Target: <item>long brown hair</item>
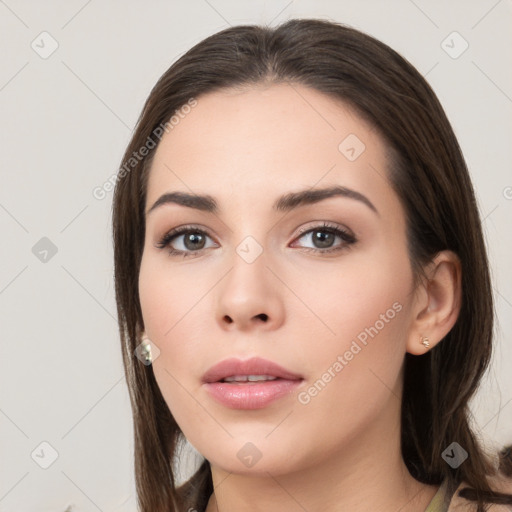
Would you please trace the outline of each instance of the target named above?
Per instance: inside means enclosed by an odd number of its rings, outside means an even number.
[[[390,157],[389,176],[406,212],[409,255],[417,278],[422,268],[441,250],[452,250],[459,256],[462,268],[462,304],[458,320],[444,340],[422,357],[406,354],[401,423],[401,445],[403,459],[411,474],[422,483],[439,484],[446,478],[451,485],[465,482],[470,486],[459,494],[478,503],[478,510],[483,512],[485,502],[512,503],[512,497],[493,492],[486,477],[496,472],[491,457],[483,450],[469,424],[470,413],[468,404],[490,362],[494,312],[487,257],[474,192],[461,150],[448,120],[435,94],[419,72],[406,60],[388,46],[364,33],[339,23],[310,19],[294,19],[274,28],[262,26],[234,26],[208,37],[184,54],[161,77],[148,97],[122,161],[113,198],[113,232],[115,267],[115,288],[124,364],[133,412],[136,483],[140,509],[144,512],[184,511],[188,506],[203,511],[213,490],[209,463],[205,460],[195,474],[182,486],[177,486],[173,470],[182,434],[162,396],[151,367],[143,365],[134,354],[144,327],[139,300],[138,279],[145,234],[144,212],[147,180],[151,161],[163,128],[172,129],[169,119],[192,99],[199,101],[201,95],[223,88],[287,82],[311,87],[351,106],[378,131],[389,147]],[[469,458],[455,470],[442,459],[442,453],[454,440],[468,452]],[[135,157],[143,146],[150,147],[149,140],[154,142],[143,158]]]

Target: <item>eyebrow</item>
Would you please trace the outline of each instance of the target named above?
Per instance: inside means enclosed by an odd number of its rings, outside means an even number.
[[[308,189],[300,191],[287,193],[276,200],[273,206],[274,210],[280,212],[287,212],[302,206],[314,204],[329,198],[336,197],[342,197],[358,201],[364,204],[379,216],[379,212],[371,201],[364,195],[354,190],[341,186],[333,186],[328,188],[318,189]],[[162,195],[151,207],[146,213],[146,216],[160,206],[171,203],[215,214],[219,214],[219,209],[217,201],[211,195],[201,195],[184,192],[170,192]]]

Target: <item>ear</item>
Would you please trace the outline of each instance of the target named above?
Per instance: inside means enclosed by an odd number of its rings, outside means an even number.
[[[459,315],[461,303],[461,268],[460,261],[457,255],[451,251],[446,250],[439,253],[425,268],[425,277],[416,291],[413,307],[412,323],[410,327],[406,345],[407,352],[416,355],[423,354],[438,344],[451,330]],[[429,346],[425,347],[421,341],[428,337]]]

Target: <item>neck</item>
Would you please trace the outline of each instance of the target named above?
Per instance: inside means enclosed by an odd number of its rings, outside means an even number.
[[[438,488],[420,483],[411,476],[402,460],[400,446],[399,402],[394,395],[383,409],[383,416],[372,423],[371,428],[343,444],[341,448],[315,465],[281,473],[276,471],[263,471],[255,475],[233,474],[212,465],[212,473],[214,492],[210,498],[206,512],[264,512],[318,510],[325,512],[334,512],[345,510],[356,512],[375,510],[382,512],[416,512],[425,510]]]

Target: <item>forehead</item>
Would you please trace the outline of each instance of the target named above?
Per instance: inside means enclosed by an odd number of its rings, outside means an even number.
[[[386,178],[386,147],[378,133],[349,106],[318,91],[296,84],[274,84],[269,86],[251,86],[241,90],[225,89],[196,97],[197,105],[187,111],[161,140],[152,163],[148,181],[147,202],[152,204],[162,193],[172,190],[206,193],[233,201],[234,191],[241,205],[254,201],[271,203],[281,192],[310,187],[339,184],[362,191],[369,195],[382,196],[390,187]]]

